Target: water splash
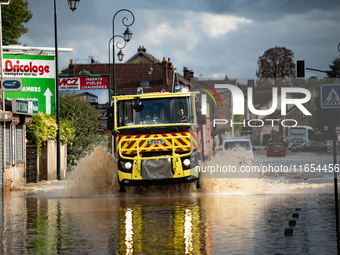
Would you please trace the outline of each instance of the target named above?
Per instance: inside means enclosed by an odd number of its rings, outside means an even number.
[[[201,169],[206,171],[201,176],[200,182],[201,188],[200,192],[204,194],[233,195],[244,195],[267,194],[288,194],[292,193],[296,194],[303,193],[311,193],[328,194],[332,193],[333,185],[330,183],[319,182],[321,183],[310,183],[306,181],[294,172],[285,172],[280,175],[269,172],[265,173],[257,172],[240,172],[241,166],[245,167],[253,165],[253,162],[245,160],[240,160],[240,156],[244,155],[244,151],[241,149],[230,151],[223,155],[221,154],[214,156],[211,161],[208,161],[200,165]],[[224,165],[225,169],[230,169],[229,171],[221,172],[217,172],[217,168],[222,169]],[[213,167],[214,172],[208,172],[209,168]],[[235,171],[231,171],[231,165]]]
[[[318,183],[312,183],[304,180],[301,174],[292,173],[288,172],[280,175],[269,173],[264,174],[258,173],[222,172],[206,172],[207,167],[216,167],[231,166],[238,171],[241,166],[251,166],[253,163],[240,158],[244,152],[240,149],[238,150],[214,156],[211,160],[200,164],[201,174],[200,184],[201,188],[197,190],[195,183],[168,185],[147,186],[133,187],[126,187],[126,191],[125,196],[137,196],[144,195],[151,196],[178,195],[245,195],[268,194],[287,194],[292,193],[296,194],[305,193],[331,194],[333,191],[333,184],[322,180]],[[45,181],[34,184],[26,184],[22,187],[18,179],[16,186],[17,189],[26,189],[35,190],[38,192],[58,190],[58,196],[75,197],[114,196],[120,195],[119,190],[119,185],[117,177],[117,163],[115,159],[101,147],[97,147],[91,154],[80,160],[74,171],[68,172],[67,181]]]
[[[101,147],[96,147],[92,153],[79,161],[74,171],[70,173],[68,187],[66,191],[71,196],[84,196],[107,195],[117,194],[119,190],[119,186],[117,178],[117,164],[115,159]]]

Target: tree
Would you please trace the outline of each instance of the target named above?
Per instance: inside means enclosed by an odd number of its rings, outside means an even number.
[[[329,67],[332,70],[330,71],[336,72],[340,72],[340,58],[338,57],[336,57],[332,62],[331,66],[330,64]],[[328,77],[335,78],[336,76],[335,74],[327,73]]]
[[[293,61],[294,53],[290,50],[284,47],[280,47],[276,46],[275,48],[271,48],[265,51],[263,55],[259,57],[258,64],[258,69],[256,72],[256,76],[259,78],[295,78],[295,65]]]
[[[18,40],[21,35],[28,32],[28,28],[25,28],[23,24],[29,22],[33,15],[31,11],[28,10],[28,1],[22,0],[11,0],[10,5],[1,5],[2,17],[2,32],[3,40],[10,44],[18,44]]]
[[[107,142],[105,141],[106,135],[105,137],[95,134],[101,125],[101,116],[97,110],[88,102],[73,94],[67,93],[60,97],[60,117],[63,119],[68,120],[72,122],[72,126],[75,130],[75,137],[73,140],[73,144],[69,146],[69,143],[67,148],[68,154],[68,164],[71,165],[75,164],[77,160],[84,156],[91,151],[102,142]]]

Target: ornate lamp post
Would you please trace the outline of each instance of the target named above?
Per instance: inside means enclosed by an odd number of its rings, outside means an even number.
[[[56,4],[56,0],[54,0],[54,22],[55,42],[55,85],[56,95],[55,93],[56,101],[56,116],[58,128],[57,133],[57,179],[59,180],[61,179],[60,162],[60,121],[59,100],[59,90],[58,69],[58,50],[57,29],[57,23]],[[67,0],[69,6],[73,13],[76,8],[77,8],[80,1],[81,0]]]
[[[113,17],[112,24],[112,37],[109,42],[109,50],[110,48],[110,42],[112,39],[113,43],[112,48],[113,68],[113,76],[114,94],[115,97],[116,93],[116,87],[115,66],[115,48],[114,37],[118,37],[122,38],[124,42],[123,46],[120,46],[121,41],[118,41],[116,45],[118,49],[120,49],[119,53],[117,54],[119,61],[123,61],[124,54],[122,50],[131,39],[132,35],[131,31],[129,30],[129,26],[130,26],[134,23],[135,19],[134,15],[130,10],[126,9],[122,9],[118,11],[117,11]],[[132,21],[126,25],[126,21],[129,19],[125,16],[122,20],[122,24],[127,27],[127,28],[123,34],[123,36],[119,35],[114,35],[114,23],[116,15],[121,12],[129,12],[132,17]],[[111,87],[109,90],[109,99],[111,103]],[[109,54],[109,66],[110,72],[111,74],[110,63],[110,52]]]

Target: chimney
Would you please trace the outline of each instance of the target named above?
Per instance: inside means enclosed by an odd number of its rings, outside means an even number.
[[[138,50],[137,52],[142,51],[145,53],[147,53],[147,51],[145,47],[144,46],[140,46],[139,45]]]
[[[189,80],[194,78],[194,74],[193,70],[190,70],[189,73],[189,77],[188,81],[191,81]]]
[[[170,58],[168,58],[168,68],[171,69],[172,69],[173,66],[172,65]]]
[[[184,67],[183,70],[183,77],[187,80],[189,81],[190,77],[189,79],[189,72],[190,72],[188,68],[186,67]]]
[[[229,79],[227,74],[225,77],[225,84],[229,84]]]
[[[165,57],[163,57],[162,66],[162,84],[164,85],[168,85],[168,65]]]
[[[69,74],[74,74],[75,72],[75,66],[72,58],[70,61],[69,67],[68,65],[68,70]]]

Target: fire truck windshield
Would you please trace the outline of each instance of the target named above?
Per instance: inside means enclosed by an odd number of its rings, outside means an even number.
[[[137,111],[136,106],[136,100],[123,100],[119,102],[118,113],[118,127],[126,126],[145,125],[159,125],[166,124],[189,123],[194,123],[194,118],[193,114],[191,97],[167,97],[163,98],[155,98],[139,99],[138,104],[140,106]]]

